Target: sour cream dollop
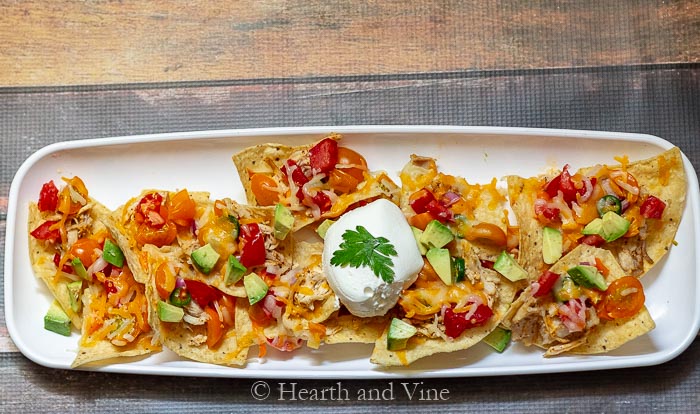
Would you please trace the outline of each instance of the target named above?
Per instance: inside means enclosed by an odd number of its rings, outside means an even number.
[[[346,213],[327,230],[324,241],[323,262],[324,270],[330,286],[340,300],[353,315],[367,317],[383,315],[397,303],[401,291],[414,283],[424,263],[409,225],[400,209],[389,200],[380,199],[369,204]],[[374,237],[383,237],[389,240],[397,252],[397,256],[392,256],[394,274],[394,281],[389,284],[373,273],[372,269],[364,266],[357,268],[349,266],[342,267],[330,264],[334,252],[340,249],[343,234],[348,230],[355,231],[357,226],[362,226]]]

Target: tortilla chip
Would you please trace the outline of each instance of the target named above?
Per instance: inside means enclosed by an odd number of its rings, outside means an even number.
[[[324,324],[327,332],[323,342],[327,344],[354,343],[374,343],[382,334],[392,319],[388,315],[363,318],[350,314],[343,307],[339,313],[329,318]]]
[[[251,176],[256,173],[263,173],[281,178],[280,167],[289,159],[308,165],[309,149],[313,147],[315,143],[313,144],[291,147],[280,144],[262,144],[246,148],[231,157],[239,174],[249,204],[255,206],[259,205],[252,190]],[[302,205],[300,209],[291,209],[295,219],[292,231],[296,231],[314,222],[327,218],[334,218],[339,216],[352,206],[363,201],[368,201],[378,198],[386,198],[398,203],[398,188],[385,172],[374,172],[365,175],[365,180],[354,190],[346,194],[338,194],[332,202],[331,209],[317,217],[313,216],[310,208]],[[332,134],[327,137],[340,141],[341,136],[337,134]]]
[[[590,354],[607,352],[617,348],[629,341],[647,333],[653,329],[655,325],[646,307],[633,317],[609,321],[603,320],[580,337],[572,341],[560,338],[554,338],[548,334],[543,317],[547,306],[554,301],[552,295],[546,295],[539,298],[533,298],[529,293],[532,287],[528,287],[513,304],[504,322],[506,326],[513,330],[513,339],[517,340],[522,332],[532,334],[519,339],[526,345],[532,344],[547,350],[544,356],[551,356],[563,353],[582,354]],[[586,245],[579,245],[563,258],[553,265],[550,271],[560,274],[564,273],[569,269],[583,262],[595,262],[596,258],[610,271],[606,278],[608,282],[613,281],[626,275],[625,271],[620,267],[612,253],[606,250]]]
[[[643,242],[639,236],[620,238],[601,247],[613,253],[619,264],[626,272],[640,277],[651,269],[668,251],[673,243],[682,215],[685,204],[687,182],[681,154],[679,148],[675,147],[660,155],[628,164],[626,170],[635,177],[640,187],[640,200],[651,193],[667,204],[661,219],[647,219],[647,236]],[[530,280],[536,280],[545,267],[542,255],[542,232],[545,225],[537,220],[534,213],[534,204],[538,194],[541,190],[541,179],[536,177],[527,179],[510,175],[507,179],[510,202],[520,227],[520,253],[519,262],[528,273]],[[589,167],[578,170],[583,174],[597,167]],[[620,166],[610,166],[615,169]],[[645,251],[648,256],[645,260]]]
[[[481,281],[496,284],[495,293],[492,297],[493,301],[491,305],[493,315],[486,324],[465,330],[459,337],[453,339],[446,337],[429,337],[417,335],[408,340],[407,347],[400,351],[388,351],[387,344],[388,324],[382,335],[376,340],[375,345],[370,361],[376,364],[387,366],[407,365],[421,358],[435,354],[468,349],[479,342],[497,327],[504,317],[516,293],[516,285],[499,275],[495,271],[481,267],[476,251],[468,242],[462,241],[461,255],[465,258],[465,265],[469,272],[478,274]]]

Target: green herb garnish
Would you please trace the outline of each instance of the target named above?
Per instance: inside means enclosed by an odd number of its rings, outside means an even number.
[[[334,252],[330,262],[333,265],[342,267],[349,266],[356,268],[363,266],[370,267],[375,275],[388,283],[392,283],[394,279],[393,262],[390,256],[397,256],[397,253],[393,245],[389,243],[389,240],[383,237],[374,237],[362,226],[357,226],[356,231],[350,230],[346,230],[342,237],[344,242],[340,244],[340,249]]]

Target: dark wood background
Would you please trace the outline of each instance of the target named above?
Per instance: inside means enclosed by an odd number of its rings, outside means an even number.
[[[536,1],[428,2],[264,1],[214,2],[60,1],[0,1],[0,244],[4,244],[9,185],[20,164],[37,149],[57,141],[144,133],[250,127],[370,124],[439,124],[569,128],[649,133],[667,139],[682,148],[697,170],[700,159],[700,1]],[[700,399],[700,346],[696,340],[680,357],[660,366],[608,371],[529,376],[426,380],[427,386],[450,389],[450,400],[444,403],[419,403],[400,400],[393,403],[326,402],[289,404],[283,407],[255,401],[250,394],[251,380],[169,378],[53,370],[33,364],[17,351],[7,333],[4,316],[4,295],[0,297],[0,412],[153,411],[283,411],[394,412],[398,408],[424,411],[533,412],[696,412]],[[386,385],[385,381],[344,381],[349,391]],[[334,385],[334,381],[302,381],[306,388]]]

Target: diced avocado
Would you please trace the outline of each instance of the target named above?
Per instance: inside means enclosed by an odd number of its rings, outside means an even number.
[[[247,268],[243,265],[240,262],[234,255],[230,255],[228,259],[227,264],[225,276],[225,284],[233,284],[239,281],[247,271]]]
[[[443,248],[430,248],[426,254],[426,258],[437,274],[446,285],[453,285],[452,276],[452,260],[449,251]]]
[[[406,348],[408,340],[417,333],[417,329],[412,325],[397,318],[393,318],[389,327],[387,338],[387,349],[390,351],[398,351]]]
[[[519,265],[513,257],[503,250],[492,267],[495,270],[508,279],[514,282],[519,280],[526,279],[528,275],[526,271]]]
[[[578,265],[566,271],[578,285],[588,288],[595,288],[604,291],[607,289],[607,284],[602,274],[594,266]]]
[[[268,285],[258,275],[254,273],[250,273],[244,277],[244,285],[249,301],[250,305],[257,303],[265,297],[268,291]]]
[[[630,224],[628,220],[612,211],[609,211],[604,214],[602,218],[597,218],[586,225],[582,231],[584,235],[598,234],[607,242],[611,242],[623,236],[628,231]]]
[[[220,256],[209,243],[204,246],[199,248],[192,252],[191,257],[193,262],[201,272],[205,274],[209,274],[216,264]]]
[[[580,289],[570,276],[564,275],[560,277],[555,283],[552,290],[556,301],[561,303],[573,299],[580,297],[581,293]]]
[[[506,347],[509,343],[511,339],[511,331],[503,328],[499,326],[485,337],[483,338],[484,342],[500,353],[503,352]]]
[[[76,257],[71,260],[71,264],[76,274],[77,275],[83,279],[88,280],[89,280],[88,276],[87,271],[80,258]]]
[[[316,230],[317,234],[323,239],[325,238],[326,233],[332,224],[336,223],[335,222],[334,220],[326,219],[320,224]]]
[[[420,242],[429,247],[436,248],[441,248],[454,239],[454,236],[448,227],[436,220],[432,220],[426,227],[421,236]]]
[[[159,319],[164,322],[179,322],[183,319],[184,315],[184,310],[181,308],[168,303],[161,300],[159,300],[157,306],[157,311]]]
[[[229,222],[233,223],[234,225],[232,230],[231,233],[232,238],[235,240],[237,239],[239,235],[240,227],[239,221],[237,217],[229,214],[228,217]]]
[[[70,336],[71,332],[71,320],[64,311],[55,299],[50,306],[44,318],[44,329],[66,336]]]
[[[452,277],[453,283],[458,283],[464,280],[465,274],[465,260],[460,257],[451,257],[452,271]]]
[[[294,223],[294,217],[289,209],[282,204],[278,203],[275,208],[273,224],[274,230],[274,237],[279,240],[284,240],[287,236],[293,227]]]
[[[123,267],[125,257],[120,247],[108,239],[106,239],[104,244],[103,253],[103,258],[106,262],[111,264],[117,267]]]
[[[424,244],[420,241],[423,233],[423,231],[413,226],[410,227],[412,231],[421,255],[425,255],[427,253],[428,249],[425,244]]]
[[[71,308],[76,314],[79,310],[81,302],[80,300],[82,285],[82,281],[77,281],[73,282],[67,283],[67,290],[69,295]]]
[[[546,264],[554,264],[562,255],[562,244],[563,240],[561,232],[556,229],[548,227],[544,227],[543,232],[543,239],[542,243],[543,251],[543,259]]]

